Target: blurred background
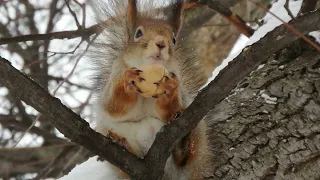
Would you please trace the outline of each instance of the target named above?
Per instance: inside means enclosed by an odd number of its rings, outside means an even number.
[[[4,87],[0,86],[0,179],[42,179],[57,178],[70,171],[76,164],[84,161],[89,157],[90,153],[65,139],[44,116],[39,116],[38,112],[14,96]],[[79,38],[32,41],[13,43],[7,43],[0,45],[0,56],[10,61],[17,69],[26,74],[58,98],[68,107],[94,126],[91,109],[92,95],[90,76],[90,60],[84,56],[86,49],[90,48],[90,43],[84,38]],[[87,28],[95,24],[90,6],[86,0],[48,0],[44,1],[32,0],[0,0],[0,37],[5,38],[33,34],[46,34],[54,32],[73,31],[83,28]],[[185,13],[185,33],[190,33],[197,46],[197,51],[209,79],[214,69],[222,63],[224,59],[234,53],[245,44],[247,38],[239,33],[237,29],[225,19],[207,7],[200,7]],[[262,10],[245,0],[221,0],[222,4],[231,9],[255,29],[265,22],[259,21],[265,14]],[[268,8],[276,1],[264,0],[257,1]]]

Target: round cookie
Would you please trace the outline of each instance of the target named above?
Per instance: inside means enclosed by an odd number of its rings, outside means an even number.
[[[139,76],[145,80],[138,82],[136,82],[136,86],[143,92],[139,95],[141,95],[148,98],[159,94],[161,92],[157,92],[158,88],[158,86],[157,84],[161,82],[163,80],[164,76],[168,76],[169,73],[168,72],[164,66],[159,64],[153,64],[149,65],[144,65],[139,69],[142,71]]]

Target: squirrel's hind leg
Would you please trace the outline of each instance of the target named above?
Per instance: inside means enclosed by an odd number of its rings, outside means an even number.
[[[174,149],[172,152],[172,158],[177,168],[186,172],[189,180],[198,180],[205,179],[203,178],[209,174],[212,167],[211,163],[213,163],[209,149],[207,136],[206,131],[206,124],[202,119],[199,123],[195,129],[191,131],[188,135],[183,138],[180,142]]]

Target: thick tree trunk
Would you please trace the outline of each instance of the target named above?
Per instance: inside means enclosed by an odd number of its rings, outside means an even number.
[[[239,85],[235,91],[227,99],[223,101],[213,110],[209,113],[206,119],[210,127],[210,136],[212,144],[212,150],[215,156],[214,160],[213,175],[209,178],[218,180],[229,179],[238,179],[242,180],[259,179],[286,179],[290,180],[299,179],[304,179],[308,180],[320,178],[320,173],[319,169],[320,163],[320,53],[311,50],[305,45],[298,40],[294,46],[285,50],[271,58],[266,64],[253,73]]]

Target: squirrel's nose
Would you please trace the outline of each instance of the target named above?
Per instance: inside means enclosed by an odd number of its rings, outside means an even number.
[[[164,49],[167,45],[165,40],[167,39],[163,36],[157,36],[154,41],[155,44],[159,49],[160,50]]]
[[[159,40],[155,42],[156,45],[160,50],[164,48],[165,46],[164,40]]]

